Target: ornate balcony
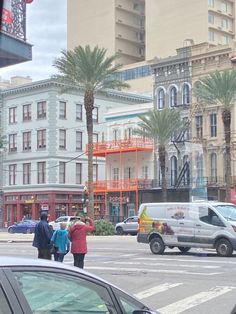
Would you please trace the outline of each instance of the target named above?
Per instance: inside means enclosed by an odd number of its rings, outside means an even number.
[[[152,151],[153,149],[153,141],[149,140],[150,139],[136,138],[132,138],[130,139],[125,139],[113,141],[109,141],[101,142],[94,143],[94,156],[103,157],[104,157],[108,154],[113,154],[123,152],[147,151]]]

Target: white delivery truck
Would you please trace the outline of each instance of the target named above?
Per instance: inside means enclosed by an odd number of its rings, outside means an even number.
[[[200,202],[178,203],[145,203],[140,205],[138,217],[139,227],[137,237],[137,241],[141,243],[148,243],[153,254],[163,254],[166,246],[173,248],[178,247],[181,252],[188,252],[192,247],[199,248],[212,248],[216,249],[218,255],[224,257],[231,256],[236,247],[236,206],[230,203],[216,202],[212,202],[198,201]]]

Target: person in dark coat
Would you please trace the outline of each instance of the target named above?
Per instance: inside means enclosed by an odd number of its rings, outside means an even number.
[[[91,218],[87,217],[86,216],[85,221],[89,223],[87,224],[80,220],[77,221],[70,227],[68,237],[71,241],[71,253],[73,254],[74,260],[74,266],[81,268],[85,267],[84,266],[84,261],[85,255],[87,252],[87,242],[86,237],[88,232],[91,232],[95,230],[95,226],[93,221]]]
[[[51,244],[52,230],[48,223],[48,217],[46,213],[42,213],[40,218],[40,222],[36,224],[34,236],[33,245],[35,247],[38,249],[38,258],[51,260]]]

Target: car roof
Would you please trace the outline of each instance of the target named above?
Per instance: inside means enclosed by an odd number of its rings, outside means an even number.
[[[40,267],[44,268],[45,267],[50,268],[56,270],[66,270],[82,274],[89,278],[98,280],[103,283],[107,284],[127,294],[127,293],[126,291],[107,281],[96,275],[86,271],[86,270],[76,267],[62,263],[53,261],[52,260],[38,259],[8,256],[1,256],[0,261],[0,269],[3,268],[25,267],[33,268],[34,267]],[[132,295],[132,297],[140,302],[138,299],[130,293],[128,293],[128,294]]]

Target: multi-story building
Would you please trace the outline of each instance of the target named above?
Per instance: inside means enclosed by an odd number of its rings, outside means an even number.
[[[2,0],[0,4],[0,68],[32,60],[32,45],[27,42],[26,31],[26,5],[27,7],[26,1],[22,0],[16,1]],[[2,226],[3,220],[3,214],[2,181],[2,160],[3,156],[2,151],[2,147],[0,147],[0,226]],[[0,84],[0,88],[6,87],[7,83]],[[0,130],[2,130],[2,126],[0,123]]]
[[[83,193],[84,185],[87,179],[87,164],[86,145],[87,141],[85,112],[83,105],[83,90],[75,89],[69,93],[61,93],[61,85],[52,80],[45,80],[7,89],[1,92],[2,123],[7,142],[3,164],[4,222],[11,223],[20,219],[25,215],[38,219],[41,210],[48,210],[52,220],[62,214],[74,214],[76,210],[83,208]],[[95,107],[93,111],[94,131],[94,143],[106,140],[104,117],[107,109],[148,102],[151,98],[111,90],[107,95],[98,95],[95,101]],[[94,180],[104,177],[104,158],[97,156],[94,160]],[[98,197],[95,201],[96,210],[95,215],[99,214],[103,209],[100,205],[101,201]]]
[[[160,1],[154,0],[86,0],[69,0],[68,5],[68,49],[71,49],[78,45],[84,45],[88,44],[92,46],[98,45],[107,49],[109,55],[116,53],[120,55],[119,62],[125,66],[121,74],[122,79],[127,80],[134,91],[143,92],[150,92],[150,87],[152,83],[150,64],[156,58],[165,58],[169,56],[175,55],[176,48],[185,47],[186,45],[199,44],[207,41],[212,46],[230,44],[235,40],[236,33],[235,14],[235,0],[200,0],[196,1],[182,0],[175,1],[171,0]]]

